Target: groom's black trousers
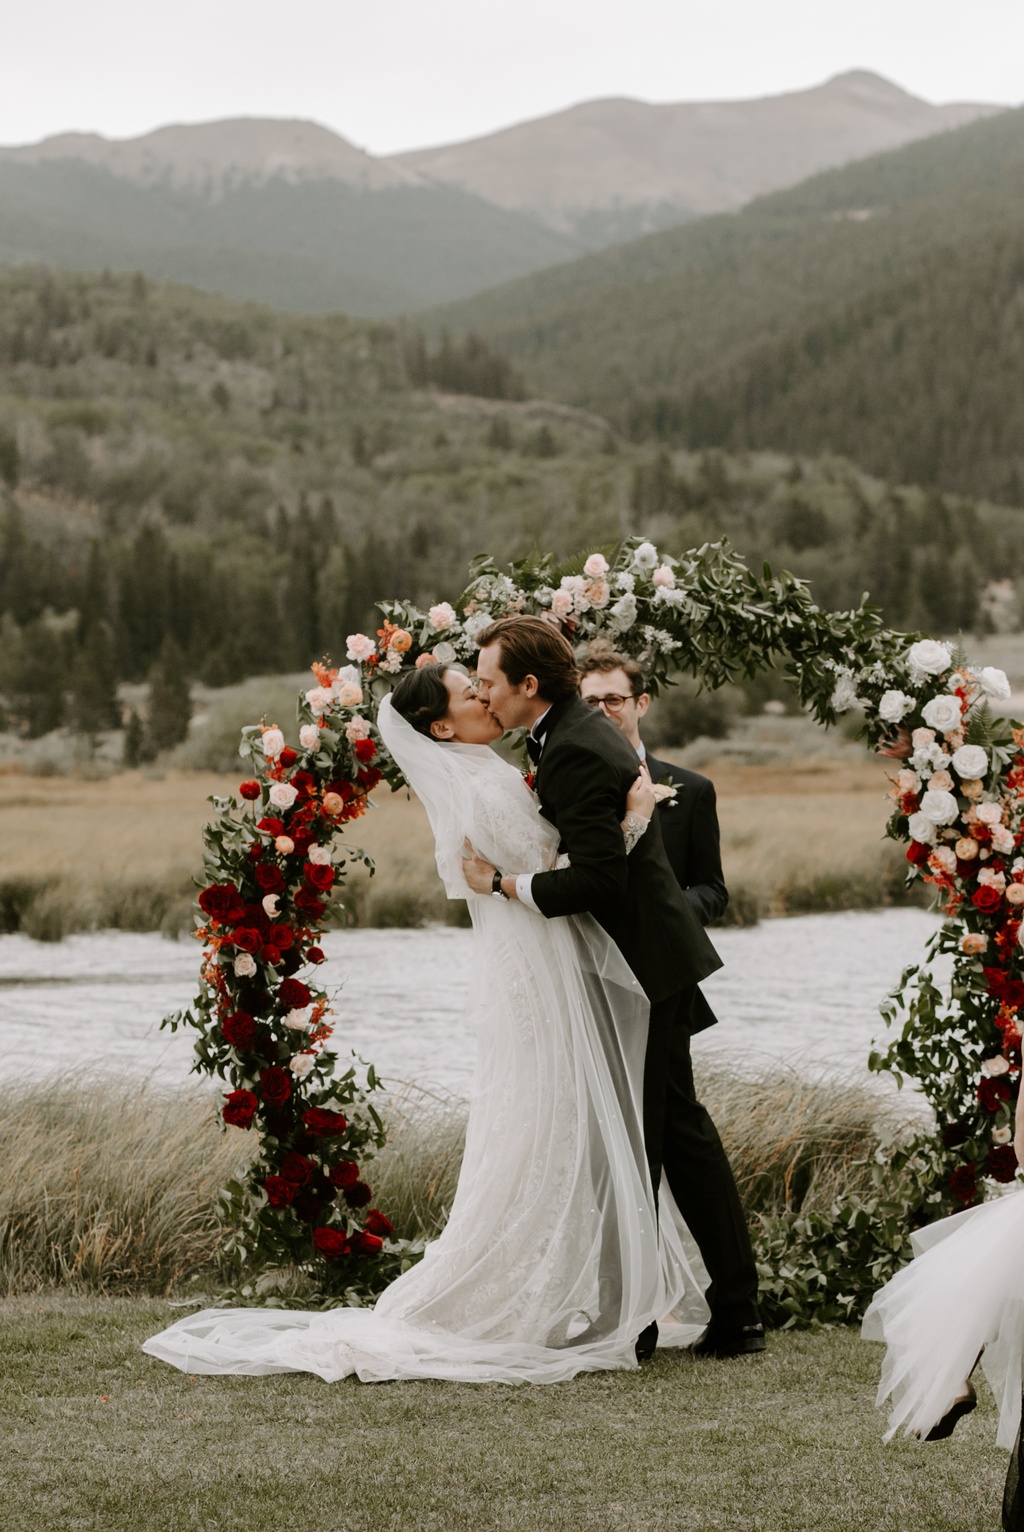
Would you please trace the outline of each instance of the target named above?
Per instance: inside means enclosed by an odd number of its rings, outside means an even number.
[[[714,1324],[730,1329],[758,1322],[756,1267],[746,1220],[729,1161],[710,1115],[696,1098],[690,1054],[689,1014],[694,992],[692,988],[652,1005],[644,1072],[644,1133],[652,1181],[656,1194],[663,1171],[684,1219],[699,1248],[711,1280],[707,1296]]]

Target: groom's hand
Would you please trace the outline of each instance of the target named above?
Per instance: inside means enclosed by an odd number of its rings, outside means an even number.
[[[494,865],[478,856],[467,838],[462,852],[464,877],[472,892],[482,895],[489,895],[494,892],[493,881],[496,870]],[[502,888],[506,898],[512,899],[516,897],[514,877],[503,877]]]

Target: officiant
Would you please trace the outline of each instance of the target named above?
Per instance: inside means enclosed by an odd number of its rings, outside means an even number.
[[[757,1274],[745,1218],[725,1152],[709,1114],[696,1098],[690,1055],[690,1037],[718,1020],[698,987],[687,1016],[680,1018],[668,1063],[664,1155],[664,1169],[676,1199],[705,1256],[713,1283],[708,1295],[715,1318],[694,1351],[719,1356],[747,1355],[765,1349],[757,1305]],[[638,662],[597,641],[579,659],[581,697],[590,707],[600,708],[646,763],[660,800],[655,811],[669,862],[680,885],[703,925],[721,917],[729,901],[723,877],[715,789],[708,777],[653,757],[641,738],[640,724],[651,702]],[[710,1180],[725,1194],[709,1200],[692,1183],[692,1166],[703,1159],[709,1164]],[[687,1164],[691,1173],[684,1177],[682,1165]]]

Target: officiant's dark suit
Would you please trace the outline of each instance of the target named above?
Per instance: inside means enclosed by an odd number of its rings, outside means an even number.
[[[644,1082],[644,1131],[653,1184],[657,1190],[663,1166],[672,1192],[701,1251],[711,1279],[708,1295],[714,1325],[729,1332],[757,1322],[757,1279],[744,1215],[729,1163],[711,1119],[695,1097],[689,1061],[690,1014],[698,982],[722,965],[703,929],[697,899],[690,897],[673,871],[662,837],[666,814],[659,808],[646,832],[627,857],[621,829],[626,796],[638,770],[637,754],[621,732],[600,713],[576,698],[555,704],[535,727],[530,745],[536,764],[535,785],[543,814],[557,827],[570,867],[532,876],[531,897],[546,917],[590,911],[612,937],[649,997],[651,1010]]]

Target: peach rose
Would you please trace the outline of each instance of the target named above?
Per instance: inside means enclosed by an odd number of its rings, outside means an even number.
[[[932,774],[928,782],[928,790],[937,791],[952,792],[954,786],[953,777],[945,770],[939,770]]]
[[[275,848],[280,854],[287,855],[294,851],[295,844],[292,838],[286,835],[281,835],[276,837],[274,842]]]
[[[324,795],[323,802],[323,808],[326,814],[332,817],[336,816],[341,813],[345,803],[338,793],[329,792]]]
[[[981,798],[984,792],[984,782],[976,779],[969,779],[961,782],[961,793],[970,800],[976,800]]]
[[[958,860],[966,861],[971,860],[977,856],[979,851],[979,843],[970,837],[961,837],[955,844],[955,852]]]
[[[924,749],[929,745],[934,743],[936,738],[935,731],[929,728],[920,727],[913,730],[911,737],[912,743],[914,750]]]
[[[412,645],[412,637],[406,630],[396,629],[390,636],[388,643],[388,647],[399,653],[403,653],[409,650]]]
[[[966,955],[978,955],[984,952],[988,944],[988,939],[980,933],[967,933],[960,939],[960,949]]]
[[[917,773],[908,769],[898,771],[896,778],[896,785],[900,795],[917,793],[921,786],[921,780]]]
[[[1014,906],[1019,906],[1024,905],[1024,883],[1016,882],[1011,882],[1007,887],[1005,891],[1006,898],[1008,903]]]
[[[351,683],[344,683],[337,690],[337,700],[339,705],[345,707],[359,706],[363,700],[363,693],[360,687]]]

